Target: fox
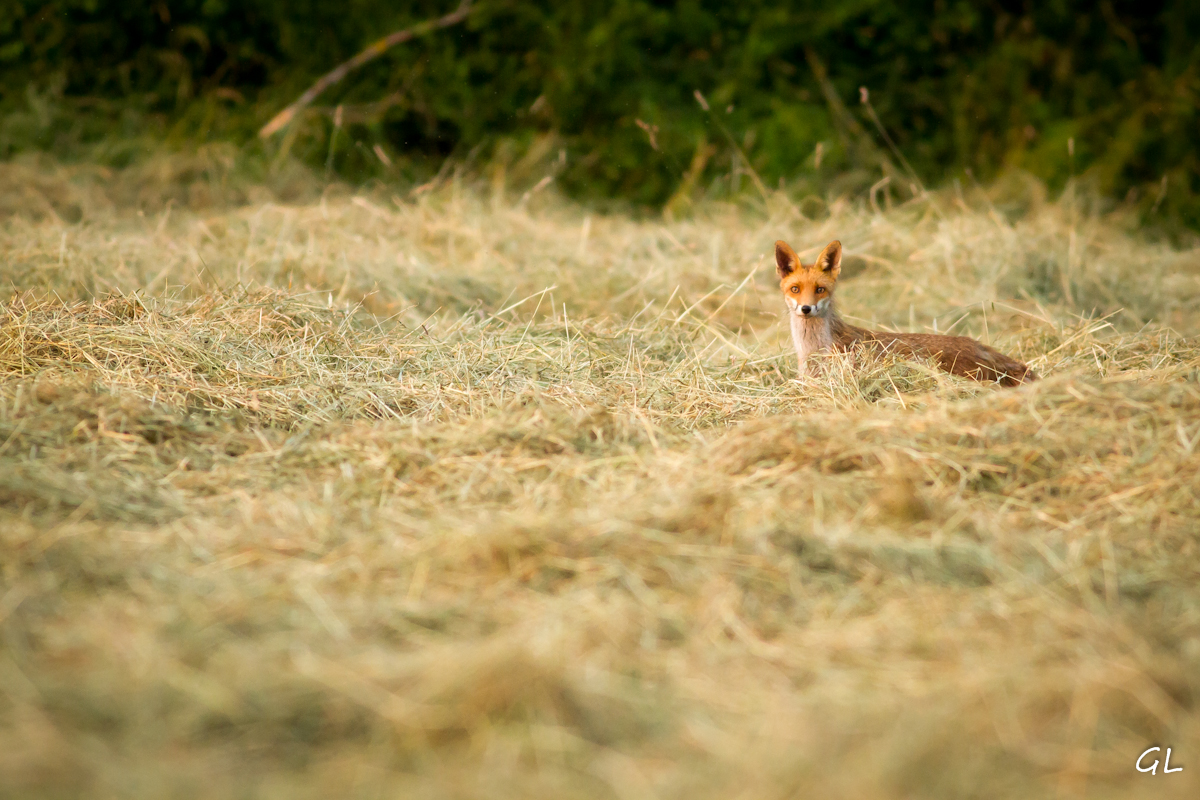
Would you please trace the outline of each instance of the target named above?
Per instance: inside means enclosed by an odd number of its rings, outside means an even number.
[[[866,330],[846,323],[838,314],[834,305],[834,295],[842,260],[842,244],[835,240],[824,248],[813,264],[805,265],[785,240],[775,242],[775,256],[780,285],[788,310],[792,340],[797,356],[801,378],[809,374],[808,357],[814,353],[830,350],[846,351],[857,345],[868,346],[904,355],[929,357],[945,372],[983,382],[996,382],[1002,386],[1011,387],[1037,380],[1038,376],[1029,366],[969,337],[918,333],[898,333]]]

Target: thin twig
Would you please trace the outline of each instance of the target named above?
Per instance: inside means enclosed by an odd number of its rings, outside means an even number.
[[[878,147],[864,128],[846,107],[830,78],[827,69],[813,48],[805,47],[805,55],[812,73],[826,100],[835,129],[848,152],[852,146],[857,146],[871,155],[878,158],[885,174],[899,175],[899,170],[885,151]]]
[[[452,26],[465,20],[469,13],[473,0],[462,0],[456,10],[442,17],[391,34],[377,41],[351,59],[341,64],[318,80],[295,101],[278,114],[259,131],[260,138],[268,138],[289,124],[294,117],[326,89],[339,82],[349,73],[381,55],[393,46],[411,40],[417,36],[433,30]]]
[[[878,117],[869,99],[869,92],[865,86],[859,88],[861,104],[867,109],[868,115],[888,146],[907,172],[910,178],[923,194],[926,190],[918,175],[913,169],[903,154],[893,141]]]
[[[730,145],[739,156],[756,188],[762,197],[765,203],[769,205],[770,195],[764,183],[750,162],[744,151],[738,144],[732,134],[711,109],[706,100],[697,88],[693,94],[697,101],[707,113],[718,129],[726,138]]]

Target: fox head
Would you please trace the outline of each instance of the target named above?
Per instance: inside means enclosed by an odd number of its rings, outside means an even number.
[[[776,264],[784,297],[790,311],[798,317],[805,318],[823,317],[831,313],[834,288],[840,272],[842,249],[840,241],[834,241],[825,247],[812,265],[803,265],[795,252],[786,242],[780,240],[775,243]]]

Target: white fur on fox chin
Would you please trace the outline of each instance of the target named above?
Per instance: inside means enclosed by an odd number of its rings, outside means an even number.
[[[790,325],[793,343],[798,359],[798,375],[802,378],[809,374],[807,360],[809,355],[826,350],[832,347],[833,342],[829,324],[824,315],[809,317],[801,316],[793,305],[790,317]]]

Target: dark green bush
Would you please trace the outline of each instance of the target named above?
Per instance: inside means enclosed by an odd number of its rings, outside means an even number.
[[[637,203],[662,204],[683,186],[721,194],[751,185],[739,148],[765,183],[826,193],[839,180],[858,187],[878,178],[883,161],[895,161],[858,97],[865,85],[883,124],[922,180],[933,184],[967,171],[982,181],[1008,169],[1027,169],[1057,189],[1073,173],[1091,180],[1103,194],[1138,204],[1143,211],[1200,227],[1200,166],[1195,135],[1200,121],[1200,5],[1191,0],[1011,2],[845,0],[837,3],[700,0],[681,1],[478,0],[467,22],[397,47],[324,94],[294,127],[270,144],[357,181],[389,170],[416,180],[453,153],[501,165],[541,146],[547,165],[566,151],[559,181],[576,195],[620,197]],[[69,157],[86,151],[119,162],[137,155],[120,141],[195,143],[218,139],[250,144],[257,129],[320,75],[392,30],[451,11],[453,0],[398,3],[381,0],[9,0],[0,10],[0,158],[31,147]],[[343,103],[345,127],[331,148],[332,109]],[[372,151],[377,143],[396,163],[387,169]],[[712,109],[706,114],[693,95],[699,89]]]

